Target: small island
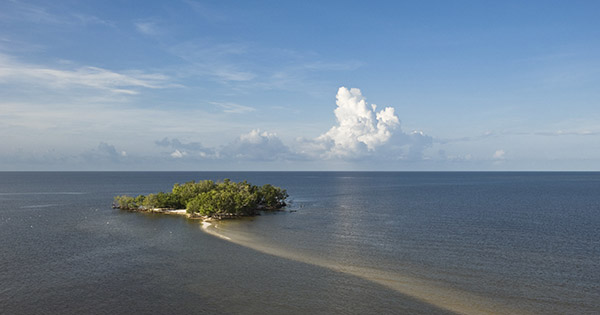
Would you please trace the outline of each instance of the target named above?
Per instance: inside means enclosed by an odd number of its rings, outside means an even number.
[[[197,182],[191,181],[184,184],[175,184],[171,192],[159,192],[155,194],[141,195],[135,197],[124,195],[114,197],[113,208],[133,211],[154,212],[185,215],[190,218],[195,218],[209,220],[258,215],[260,211],[273,211],[280,210],[287,205],[285,201],[288,196],[286,190],[269,184],[261,186],[252,185],[246,181],[236,183],[226,179],[222,182],[216,183],[210,179]]]

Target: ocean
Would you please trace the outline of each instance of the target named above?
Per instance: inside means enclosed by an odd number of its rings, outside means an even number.
[[[167,172],[0,172],[0,314],[162,314],[171,313],[244,314],[487,314],[600,314],[600,172]],[[113,196],[123,194],[136,195],[171,190],[173,183],[204,179],[221,180],[225,178],[262,185],[268,183],[288,189],[290,203],[285,211],[244,219],[220,221],[205,229],[200,222],[182,217],[123,211],[111,208]]]

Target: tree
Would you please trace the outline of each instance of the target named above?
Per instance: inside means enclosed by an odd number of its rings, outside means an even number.
[[[137,209],[138,207],[133,197],[124,195],[120,195],[122,196],[116,196],[114,199],[114,204],[120,208],[123,209],[130,210]]]
[[[145,196],[141,195],[134,198],[129,196],[115,196],[115,203],[119,208],[131,210],[138,209],[170,208],[175,209],[186,207],[188,213],[196,213],[206,216],[249,215],[255,214],[259,209],[274,210],[279,209],[286,205],[285,200],[288,196],[286,190],[267,184],[260,187],[251,184],[246,181],[236,183],[224,178],[224,181],[218,184],[210,180],[206,180],[198,182],[192,181],[181,184],[175,184],[171,192],[161,192]]]
[[[144,200],[142,206],[147,209],[162,208],[168,208],[175,209],[185,207],[181,205],[177,196],[171,193],[160,192],[156,194],[149,194]]]
[[[266,184],[259,188],[259,194],[261,198],[259,203],[267,209],[278,209],[283,207],[286,205],[285,200],[288,196],[287,191],[278,187],[273,186],[269,184]]]
[[[182,207],[186,205],[190,200],[204,192],[214,189],[215,185],[212,180],[205,180],[197,183],[193,181],[188,182],[182,185],[178,184],[179,183],[175,184],[172,190],[172,194],[175,195],[178,200],[179,205]]]

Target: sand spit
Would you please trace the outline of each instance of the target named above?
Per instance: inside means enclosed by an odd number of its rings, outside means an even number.
[[[322,257],[314,257],[303,254],[299,254],[284,248],[278,248],[255,240],[249,235],[220,228],[219,220],[235,217],[214,218],[188,214],[185,209],[146,209],[139,212],[145,212],[184,216],[187,218],[201,220],[201,226],[203,231],[211,235],[239,245],[247,247],[263,253],[321,267],[355,276],[387,287],[400,293],[414,298],[437,307],[459,314],[529,314],[527,312],[473,293],[447,287],[422,279],[374,268],[359,266],[343,265],[338,262]]]
[[[384,286],[403,294],[412,297],[429,304],[459,314],[529,314],[529,312],[491,299],[474,293],[443,286],[427,280],[369,267],[346,265],[341,264],[323,257],[317,257],[296,253],[285,248],[274,247],[254,239],[246,233],[222,229],[218,223],[203,222],[202,229],[209,234],[258,251],[267,254],[297,261],[321,267],[355,276]]]

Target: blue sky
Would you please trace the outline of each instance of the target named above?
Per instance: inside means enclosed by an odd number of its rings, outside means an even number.
[[[342,1],[61,1],[8,1],[0,2],[0,134],[0,170],[600,170],[600,22],[598,1]]]

